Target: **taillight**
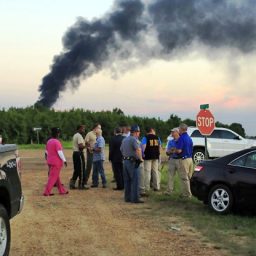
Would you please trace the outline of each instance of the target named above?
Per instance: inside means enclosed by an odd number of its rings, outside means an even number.
[[[195,172],[199,172],[203,170],[203,166],[202,166],[198,165],[200,166],[195,166],[194,170]]]

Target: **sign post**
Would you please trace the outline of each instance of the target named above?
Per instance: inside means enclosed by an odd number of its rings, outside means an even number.
[[[200,110],[196,118],[196,125],[200,133],[204,136],[205,140],[205,159],[208,159],[207,140],[207,136],[210,136],[212,133],[215,127],[215,121],[214,117],[210,111],[209,108],[209,104],[202,104],[204,105],[200,105]]]
[[[40,132],[42,128],[40,127],[36,127],[32,129],[34,130],[32,131],[35,131],[37,135],[37,142],[39,145],[39,130]]]

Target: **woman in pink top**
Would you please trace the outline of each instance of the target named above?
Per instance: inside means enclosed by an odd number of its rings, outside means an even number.
[[[60,141],[58,139],[60,133],[60,129],[58,128],[52,128],[52,138],[48,140],[46,147],[47,160],[47,164],[48,164],[50,169],[48,179],[43,195],[45,196],[49,196],[53,195],[51,191],[55,183],[56,183],[58,189],[60,194],[63,195],[68,194],[68,191],[65,189],[60,180],[60,172],[64,162],[65,166],[67,166],[67,164]]]

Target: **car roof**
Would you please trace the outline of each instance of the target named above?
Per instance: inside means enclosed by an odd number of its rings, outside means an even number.
[[[231,131],[231,132],[240,136],[240,135],[235,132],[232,130],[227,128],[221,127],[215,127],[214,130],[222,130]],[[189,126],[187,130],[188,133],[191,134],[193,134],[191,133],[195,131],[196,130],[200,130],[196,127]]]

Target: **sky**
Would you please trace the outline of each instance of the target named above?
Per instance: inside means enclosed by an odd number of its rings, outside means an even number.
[[[131,68],[114,69],[115,64],[109,68],[105,68],[83,81],[76,90],[70,89],[62,93],[54,108],[60,110],[64,110],[72,108],[82,108],[96,111],[105,110],[111,110],[116,107],[122,109],[125,114],[153,117],[159,117],[165,121],[172,113],[182,118],[195,119],[201,104],[208,104],[216,120],[226,124],[241,123],[245,129],[247,135],[256,136],[256,110],[255,106],[256,96],[255,84],[256,64],[256,53],[252,52],[244,54],[234,51],[211,49],[201,46],[200,48],[192,47],[184,52],[164,60],[157,59],[151,60],[144,64],[139,64]],[[78,17],[83,17],[89,20],[103,15],[111,10],[114,0],[46,0],[42,1],[22,0],[0,0],[0,34],[1,38],[0,57],[0,108],[32,106],[38,99],[39,95],[38,88],[43,78],[50,70],[54,56],[59,54],[63,50],[62,39],[67,29],[75,23]]]

